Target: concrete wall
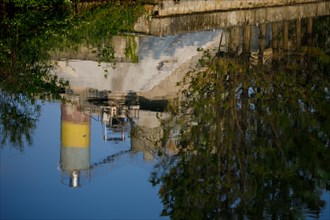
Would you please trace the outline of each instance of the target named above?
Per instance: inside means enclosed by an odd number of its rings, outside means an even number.
[[[263,8],[240,10],[236,10],[216,12],[189,14],[181,15],[170,17],[153,17],[152,19],[144,17],[141,17],[134,27],[136,31],[148,34],[161,36],[184,33],[194,31],[209,30],[233,27],[233,26],[256,25],[263,23],[278,22],[278,21],[299,19],[303,18],[328,15],[330,14],[330,1],[324,1],[322,2],[301,4],[286,6],[282,6]],[[231,1],[235,3],[240,1]],[[293,3],[297,1],[289,1]]]
[[[160,16],[167,16],[176,14],[186,14],[200,12],[224,10],[229,10],[246,9],[266,7],[289,5],[307,3],[316,2],[320,2],[320,0],[206,0],[180,0],[179,2],[175,2],[172,0],[164,0],[159,2],[158,6],[153,10]]]
[[[176,95],[176,80],[181,81],[175,76],[173,79],[173,71],[178,71],[183,75],[191,63],[192,58],[200,55],[200,52],[196,51],[196,47],[209,48],[217,47],[222,31],[215,31],[213,32],[204,32],[194,33],[177,36],[170,36],[163,38],[148,36],[140,38],[138,52],[139,59],[138,63],[131,63],[117,62],[114,68],[110,63],[100,63],[90,60],[82,60],[78,59],[63,61],[56,61],[54,71],[59,77],[70,81],[71,88],[92,88],[100,90],[105,90],[115,92],[124,92],[133,91],[138,93],[149,91],[161,82],[166,79],[167,84],[161,89],[154,90],[151,95],[144,94],[149,98],[153,98]]]
[[[108,50],[113,49],[114,53],[114,58],[110,61],[119,62],[136,62],[126,55],[126,49],[130,48],[134,55],[138,55],[139,40],[138,37],[128,35],[126,36],[114,36],[103,42],[102,46],[96,47],[91,45],[85,46],[87,45],[80,45],[80,47],[76,49],[63,50],[59,51],[52,51],[51,53],[53,60],[65,60],[72,59],[87,60],[100,61],[102,58],[101,54],[103,50]],[[134,45],[135,47],[131,46]]]
[[[301,23],[304,19],[312,24],[313,17],[330,14],[330,1],[317,3],[296,5],[281,7],[262,8],[250,10],[239,10],[224,12],[217,12],[157,18],[144,20],[149,28],[144,30],[149,34],[160,35],[169,35],[165,37],[143,36],[138,37],[138,63],[117,63],[114,67],[108,63],[100,63],[90,60],[82,60],[78,58],[71,60],[55,62],[57,67],[54,71],[59,77],[69,80],[73,88],[90,88],[125,93],[132,91],[149,99],[170,98],[175,97],[179,89],[176,85],[190,69],[195,68],[197,61],[203,53],[196,48],[211,49],[218,48],[221,37],[225,32],[223,42],[233,51],[249,51],[256,52],[260,51],[266,54],[260,57],[261,61],[277,55],[275,53],[301,47],[302,31],[311,29],[312,25],[305,25],[306,22]],[[268,55],[270,39],[274,53]],[[279,40],[277,35],[282,34],[284,39]],[[217,29],[213,31],[198,32],[197,31]],[[294,24],[295,28],[287,29]],[[191,32],[185,35],[179,33]]]

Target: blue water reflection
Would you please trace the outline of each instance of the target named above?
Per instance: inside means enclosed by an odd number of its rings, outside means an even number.
[[[60,103],[44,103],[40,119],[34,134],[34,145],[25,149],[23,153],[9,147],[4,147],[1,151],[1,219],[123,219],[158,219],[162,208],[161,202],[157,195],[159,187],[151,187],[149,180],[154,161],[144,161],[142,153],[132,153],[123,155],[112,164],[105,164],[91,173],[91,182],[75,190],[61,183],[61,170],[59,165],[61,140],[60,133],[61,118]],[[91,140],[90,145],[91,163],[127,148],[131,145],[129,135],[124,142],[115,143],[102,141],[102,128],[99,121],[91,120]]]
[[[49,77],[33,56],[15,62],[9,54],[5,77],[0,83],[0,115],[4,122],[0,127],[0,140],[4,140],[4,147],[0,146],[0,219],[137,219],[192,218],[256,218],[284,218],[330,219],[330,196],[329,187],[329,127],[327,123],[329,106],[329,76],[330,64],[329,17],[313,18],[318,14],[327,15],[326,9],[330,6],[326,2],[313,5],[306,4],[289,7],[285,10],[274,7],[254,11],[248,10],[200,13],[182,16],[157,17],[141,22],[148,32],[139,31],[132,35],[114,36],[106,49],[114,48],[114,57],[106,62],[95,54],[95,48],[80,48],[80,53],[68,50],[53,56],[54,74],[70,81],[70,89],[63,80],[58,89],[57,81],[39,76],[38,71]],[[164,114],[165,105],[175,103],[181,81],[190,82],[190,91],[184,89],[182,94],[189,105],[169,106],[169,111]],[[131,102],[127,109],[111,108],[124,100],[113,101],[109,95],[126,97],[125,104]],[[149,28],[159,23],[159,32],[168,36],[148,36],[154,32]],[[31,35],[29,39],[22,33],[23,40],[18,40],[13,48],[20,48],[18,42],[29,42],[38,34]],[[40,102],[35,100],[59,100],[59,95],[68,97],[68,102]],[[110,113],[118,110],[132,111],[130,116],[120,117],[120,112]],[[138,119],[135,110],[140,108],[134,105],[145,105],[141,110],[142,118]],[[29,44],[26,50],[16,51],[24,57],[31,49]],[[8,31],[8,39],[17,39],[17,33]],[[169,116],[162,124],[155,119],[161,118],[163,114]],[[282,15],[292,10],[292,17]],[[259,22],[256,15],[264,14]],[[224,16],[230,18],[224,25]],[[138,104],[131,99],[140,98]],[[283,19],[268,14],[281,15]],[[80,101],[80,106],[73,104]]]

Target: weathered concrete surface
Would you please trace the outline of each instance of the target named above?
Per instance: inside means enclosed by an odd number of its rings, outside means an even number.
[[[114,36],[107,41],[103,42],[102,46],[98,48],[97,47],[81,45],[78,49],[72,49],[61,51],[51,51],[52,59],[57,60],[67,60],[71,59],[82,60],[98,61],[103,58],[100,54],[102,53],[102,50],[109,50],[110,46],[114,52],[112,60],[115,62],[134,62],[131,58],[126,56],[126,49],[130,48],[130,51],[133,51],[134,55],[138,55],[139,41],[138,37],[130,35],[125,36]],[[136,47],[132,48],[132,46],[133,45]]]
[[[139,39],[139,48],[138,53],[139,59],[139,63],[118,62],[115,66],[110,63],[100,63],[90,60],[69,59],[66,61],[55,61],[56,67],[55,72],[59,77],[70,81],[71,88],[93,88],[99,90],[106,90],[115,93],[126,93],[130,91],[138,92],[138,96],[143,93],[147,98],[174,97],[177,92],[176,82],[180,81],[180,76],[186,72],[191,64],[191,60],[201,55],[201,52],[195,50],[199,47],[206,48],[213,48],[219,45],[221,30],[217,31],[201,32],[175,36],[159,37],[146,36]],[[163,89],[151,90],[159,84],[163,85]]]
[[[198,13],[199,12],[232,10],[245,9],[259,8],[263,7],[284,6],[292,5],[297,4],[311,3],[320,2],[320,0],[180,0],[179,2],[175,2],[172,0],[161,0],[158,6],[153,9],[160,16],[166,16],[182,14]]]
[[[176,97],[178,90],[176,83],[181,81],[186,72],[195,67],[203,52],[197,51],[198,47],[215,49],[219,48],[220,38],[224,36],[222,43],[232,51],[240,51],[261,52],[260,60],[266,60],[270,57],[276,56],[280,50],[284,51],[301,48],[303,35],[312,37],[312,25],[314,17],[330,14],[330,1],[309,4],[309,3],[289,6],[230,11],[157,18],[144,20],[147,26],[146,33],[157,35],[168,35],[164,37],[142,35],[137,39],[139,63],[119,62],[115,65],[108,63],[99,63],[92,60],[71,59],[56,62],[57,67],[55,72],[59,77],[69,80],[72,88],[93,88],[99,90],[105,90],[124,95],[130,91],[134,92],[149,99],[171,98]],[[124,46],[120,46],[117,51],[123,51]],[[271,51],[270,44],[274,49],[274,53],[269,53]],[[277,36],[282,35],[283,39]]]
[[[235,10],[216,12],[188,14],[170,17],[145,17],[141,17],[134,27],[137,32],[160,36],[177,34],[190,32],[194,31],[209,30],[247,25],[256,25],[264,23],[276,22],[280,21],[300,19],[310,17],[329,15],[330,13],[330,1],[321,1],[316,3],[297,4],[288,6],[278,6],[263,8],[239,10]],[[297,1],[285,1],[291,3]],[[234,2],[243,2],[241,1],[231,1]]]

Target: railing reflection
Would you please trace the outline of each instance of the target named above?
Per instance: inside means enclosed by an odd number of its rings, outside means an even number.
[[[224,29],[226,39],[225,39],[227,47],[222,47],[223,50],[238,54],[244,53],[251,55],[252,59],[259,63],[264,63],[270,60],[278,60],[282,56],[289,53],[293,54],[296,53],[300,53],[304,46],[311,46],[312,42],[312,34],[313,18],[307,18],[305,19],[300,19],[289,21],[285,21],[243,26]]]
[[[160,142],[164,135],[161,125],[161,118],[165,117],[165,113],[152,111],[149,109],[156,108],[144,100],[143,109],[140,109],[140,104],[135,93],[121,94],[112,94],[111,92],[88,89],[80,91],[70,91],[62,97],[65,99],[61,105],[61,149],[60,158],[61,182],[66,185],[73,188],[81,187],[91,181],[94,171],[99,168],[116,163],[116,159],[128,154],[136,154],[141,153],[145,162],[153,160],[160,149]],[[112,143],[122,143],[119,152],[110,155],[106,155],[98,161],[91,161],[91,120],[97,120],[102,126],[102,136],[104,141]],[[167,153],[171,154],[175,151],[174,142],[169,144]]]

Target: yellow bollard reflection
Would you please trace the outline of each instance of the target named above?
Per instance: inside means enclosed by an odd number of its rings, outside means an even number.
[[[62,178],[61,182],[65,184],[75,188],[85,184],[90,181],[90,116],[78,110],[78,105],[73,103],[62,103],[61,108],[61,145],[60,162],[60,166],[62,173]]]

